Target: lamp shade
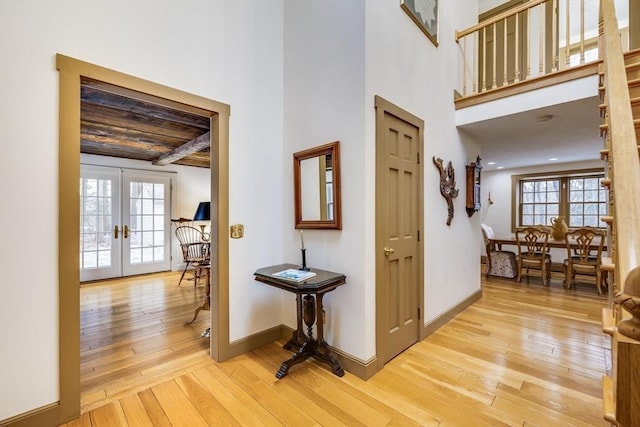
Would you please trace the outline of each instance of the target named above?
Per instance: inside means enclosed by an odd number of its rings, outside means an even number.
[[[210,202],[200,202],[196,211],[193,218],[194,221],[209,221],[210,219]]]

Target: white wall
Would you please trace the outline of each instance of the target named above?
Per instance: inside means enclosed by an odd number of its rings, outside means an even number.
[[[459,135],[456,130],[453,94],[457,84],[458,72],[457,46],[454,39],[455,30],[468,27],[477,22],[477,0],[439,2],[439,46],[435,47],[396,2],[367,2],[367,72],[365,102],[366,131],[365,154],[366,236],[367,260],[366,281],[372,285],[366,299],[369,308],[374,306],[373,285],[375,281],[374,258],[375,214],[374,210],[375,194],[375,128],[374,95],[379,95],[424,120],[425,124],[424,165],[425,256],[424,260],[425,282],[425,323],[479,290],[479,216],[468,217],[465,210],[465,165],[473,161],[479,153],[477,145]],[[459,195],[454,201],[455,215],[450,227],[446,226],[447,210],[446,203],[439,191],[439,173],[431,160],[434,156],[453,162]],[[372,351],[375,341],[371,339],[367,350]],[[372,316],[376,311],[369,310],[367,315]],[[374,318],[370,318],[368,324],[374,325]]]
[[[217,35],[209,35],[208,43],[216,42],[213,52],[219,50],[225,54],[215,66],[225,71],[223,85],[224,101],[231,105],[230,130],[230,177],[229,216],[230,224],[243,224],[245,236],[241,239],[230,239],[229,293],[230,315],[230,340],[234,341],[282,323],[280,291],[255,281],[253,274],[258,268],[281,263],[283,259],[283,196],[282,182],[289,180],[283,165],[283,4],[282,0],[252,0],[234,1],[224,0],[207,4],[223,5],[220,18],[222,27],[219,42],[210,38]]]
[[[470,141],[463,141],[456,131],[454,123],[453,90],[456,84],[457,50],[453,37],[454,29],[473,24],[476,17],[474,0],[452,4],[441,1],[440,47],[436,49],[395,2],[350,1],[331,2],[317,1],[285,3],[285,100],[285,176],[292,171],[287,165],[293,152],[336,140],[341,140],[343,231],[305,230],[308,265],[347,274],[347,284],[328,294],[325,300],[327,313],[327,339],[334,346],[356,358],[367,361],[375,355],[375,123],[374,97],[377,93],[425,120],[425,288],[425,323],[479,289],[478,217],[469,220],[464,209],[464,165],[475,159],[479,149]],[[439,174],[430,159],[435,155],[453,161],[458,172],[461,195],[456,201],[457,214],[451,227],[445,225],[447,212],[446,205],[439,192]],[[299,263],[299,236],[293,228],[293,210],[288,201],[292,199],[292,183],[285,181],[285,259]],[[285,319],[289,325],[296,325],[292,297],[285,296]],[[440,268],[454,258],[465,268],[449,269]]]
[[[231,105],[230,140],[230,222],[245,224],[246,238],[230,241],[231,338],[239,338],[281,323],[279,294],[255,283],[252,274],[258,267],[280,262],[282,257],[283,177],[282,139],[282,1],[204,2],[198,1],[164,2],[134,1],[122,2],[14,1],[0,1],[0,138],[4,160],[0,182],[0,192],[3,198],[0,220],[5,226],[1,251],[3,282],[0,293],[0,420],[58,401],[58,285],[57,281],[58,83],[58,73],[55,68],[55,54],[60,53],[226,103]],[[32,258],[15,255],[33,253],[34,241],[38,249],[38,268],[34,270]],[[192,215],[190,209],[178,214]]]
[[[363,215],[371,206],[365,205],[363,196],[365,160],[363,154],[365,124],[363,115],[365,60],[365,2],[361,0],[341,1],[285,1],[284,16],[284,74],[285,148],[283,153],[284,171],[284,258],[286,262],[300,263],[300,233],[294,229],[292,158],[293,152],[340,140],[342,196],[342,230],[304,230],[304,236],[308,266],[343,273],[347,276],[347,284],[327,294],[324,299],[326,314],[325,338],[334,346],[355,357],[364,360],[372,355],[371,348],[365,348],[365,336],[369,335],[373,323],[365,323],[365,310],[371,308],[363,297],[374,283],[366,281],[364,276],[366,245]],[[295,326],[295,298],[290,294],[284,296],[284,317],[288,325]]]

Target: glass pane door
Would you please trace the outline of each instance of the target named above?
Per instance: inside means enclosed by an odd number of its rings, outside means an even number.
[[[171,270],[170,244],[170,202],[171,178],[158,173],[123,170],[119,168],[81,165],[80,196],[80,281],[86,281]]]
[[[142,174],[134,172],[125,172],[123,178],[123,222],[124,226],[123,255],[123,275],[143,274],[153,272],[170,270],[170,185],[171,181],[169,177]]]
[[[121,233],[116,234],[115,227],[120,224],[120,169],[81,165],[80,196],[80,281],[97,280],[121,276]]]

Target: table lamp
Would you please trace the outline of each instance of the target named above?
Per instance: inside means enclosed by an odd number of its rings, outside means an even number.
[[[196,221],[210,221],[210,202],[200,202],[194,215],[193,220]],[[206,224],[201,224],[200,226],[203,236],[205,236],[205,232]]]

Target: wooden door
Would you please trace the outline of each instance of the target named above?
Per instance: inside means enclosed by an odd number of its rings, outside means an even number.
[[[422,149],[423,125],[421,120],[376,96],[377,120],[376,149],[376,329],[378,362],[384,364],[419,340],[421,336],[420,314],[422,305],[423,270],[422,247],[419,236],[423,221],[422,166],[420,159]]]

